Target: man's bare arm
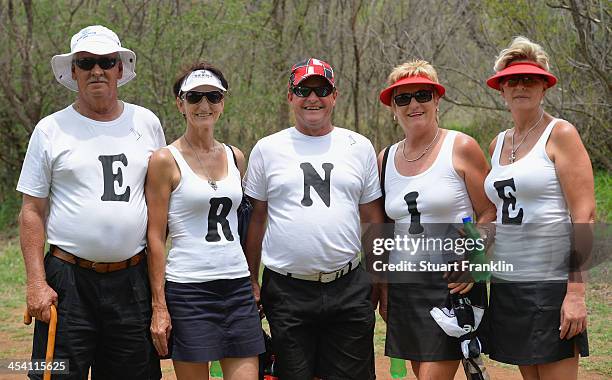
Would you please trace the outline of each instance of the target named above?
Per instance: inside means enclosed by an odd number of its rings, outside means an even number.
[[[26,297],[28,313],[33,317],[44,322],[48,322],[50,318],[50,308],[51,304],[57,304],[58,300],[57,293],[47,284],[44,266],[45,222],[47,214],[48,204],[48,198],[39,198],[23,194],[22,206],[19,218],[19,231],[21,248],[24,259],[27,279]]]

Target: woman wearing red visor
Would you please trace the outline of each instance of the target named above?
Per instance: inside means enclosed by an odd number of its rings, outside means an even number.
[[[457,224],[461,224],[463,217],[476,217],[480,223],[492,222],[495,217],[495,209],[485,195],[483,183],[489,168],[484,155],[477,142],[466,134],[439,128],[438,105],[446,90],[438,81],[436,70],[427,61],[415,60],[396,67],[388,77],[389,86],[380,93],[380,101],[391,109],[404,134],[403,139],[387,148],[379,154],[379,165],[385,197],[385,209],[387,216],[395,222],[394,237],[407,238],[419,246],[416,250],[406,246],[396,246],[389,254],[389,264],[412,263],[414,270],[389,274],[387,292],[383,292],[381,313],[387,322],[386,356],[410,360],[415,374],[421,379],[453,379],[462,356],[459,339],[446,335],[429,313],[432,308],[445,305],[449,297],[449,292],[467,294],[473,305],[485,306],[486,302],[486,290],[483,284],[463,283],[445,276],[444,265],[462,258],[435,245],[423,248],[420,244],[424,238],[458,238]],[[388,300],[386,313],[384,300]]]
[[[580,244],[571,245],[572,240],[577,243],[589,235],[595,214],[594,181],[590,159],[575,127],[567,121],[553,117],[544,110],[544,98],[548,90],[558,81],[549,71],[548,57],[541,46],[523,37],[516,37],[508,48],[501,51],[495,63],[496,74],[487,80],[488,86],[499,91],[512,116],[513,128],[502,132],[491,142],[490,149],[492,169],[485,181],[485,189],[488,197],[497,206],[496,235],[493,260],[511,263],[514,268],[510,271],[493,273],[488,314],[490,358],[519,366],[523,379],[577,379],[578,355],[587,356],[588,352],[585,287],[580,270],[585,255]]]

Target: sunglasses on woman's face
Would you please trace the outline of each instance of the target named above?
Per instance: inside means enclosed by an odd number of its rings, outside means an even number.
[[[537,84],[541,83],[543,78],[538,75],[514,75],[508,76],[503,78],[501,82],[504,85],[508,87],[515,87],[521,83],[525,87],[531,87]]]
[[[183,95],[183,99],[187,101],[190,104],[196,104],[200,103],[203,97],[206,97],[207,101],[211,104],[218,104],[223,100],[224,96],[222,92],[218,91],[201,92],[197,91],[188,91]]]
[[[117,58],[109,57],[102,57],[98,58],[90,57],[86,57],[84,58],[80,58],[73,61],[76,66],[83,70],[87,71],[91,70],[95,67],[96,63],[100,68],[104,70],[108,70],[114,67],[118,62]]]
[[[327,97],[332,93],[334,88],[330,86],[310,87],[302,86],[292,86],[292,91],[296,96],[301,97],[308,97],[314,91],[317,97]]]
[[[427,103],[433,99],[433,91],[429,90],[420,90],[413,93],[405,93],[399,94],[394,97],[394,101],[397,106],[404,106],[409,105],[413,97],[418,103]]]

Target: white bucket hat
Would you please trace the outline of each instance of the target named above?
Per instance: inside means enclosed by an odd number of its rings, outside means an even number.
[[[57,81],[72,91],[78,92],[78,87],[76,82],[72,77],[71,71],[73,55],[78,52],[86,51],[98,55],[104,55],[118,52],[120,56],[123,66],[123,76],[117,81],[117,86],[121,86],[133,79],[136,75],[135,70],[136,56],[134,52],[121,46],[121,43],[118,37],[112,30],[100,25],[95,25],[86,27],[74,35],[71,40],[71,49],[70,53],[55,55],[51,60],[52,69]]]

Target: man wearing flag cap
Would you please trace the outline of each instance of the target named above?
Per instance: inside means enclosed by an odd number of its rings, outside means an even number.
[[[75,102],[64,109],[46,117],[37,124],[32,134],[17,187],[24,197],[20,217],[20,238],[27,276],[27,306],[29,314],[37,319],[34,332],[32,359],[44,360],[51,304],[56,305],[58,314],[55,360],[67,360],[68,373],[63,379],[85,379],[90,371],[93,379],[160,379],[161,373],[149,332],[151,304],[146,265],[145,238],[147,222],[147,211],[144,196],[144,181],[150,154],[165,144],[165,138],[158,118],[150,110],[118,100],[117,88],[135,77],[135,53],[122,47],[116,34],[102,25],[88,26],[73,36],[69,53],[53,56],[51,63],[55,78],[64,86],[77,93]],[[45,237],[50,246],[49,252],[44,256]],[[30,372],[29,377],[35,379],[42,375]]]
[[[311,58],[294,64],[291,71],[287,99],[295,117],[295,126],[266,137],[257,143],[251,153],[245,182],[245,193],[253,199],[254,209],[247,237],[247,257],[256,299],[260,297],[258,277],[261,258],[264,266],[261,300],[270,325],[280,379],[311,380],[315,377],[327,379],[354,379],[365,380],[374,378],[373,350],[374,307],[370,299],[372,286],[360,258],[360,223],[382,223],[383,217],[375,151],[369,140],[360,134],[332,125],[332,113],[338,96],[332,67],[322,60]]]

